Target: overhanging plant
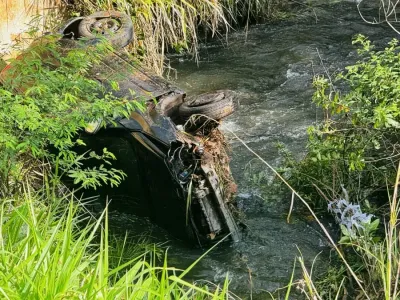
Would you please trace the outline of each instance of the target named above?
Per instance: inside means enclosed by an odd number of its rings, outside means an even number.
[[[78,134],[93,120],[102,120],[103,125],[110,122],[117,116],[128,116],[132,110],[143,108],[141,103],[115,97],[97,82],[88,76],[91,67],[107,57],[113,50],[106,40],[87,46],[83,40],[75,47],[67,49],[60,44],[58,36],[49,35],[36,40],[29,49],[16,59],[12,60],[1,74],[0,101],[0,196],[11,195],[21,187],[21,182],[32,177],[32,172],[41,173],[39,167],[45,163],[54,166],[54,174],[56,178],[62,174],[67,174],[84,187],[96,187],[104,183],[118,184],[124,178],[124,173],[111,167],[106,168],[104,164],[111,164],[111,160],[115,159],[114,155],[105,149],[102,154],[88,153],[80,156],[73,150],[75,146],[83,143]],[[89,157],[100,159],[105,163],[96,168],[84,168],[82,162]],[[112,89],[118,89],[118,84],[111,82]]]

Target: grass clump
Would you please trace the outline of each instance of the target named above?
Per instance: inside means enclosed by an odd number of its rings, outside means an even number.
[[[159,267],[155,255],[151,252],[143,252],[122,263],[114,263],[113,267],[109,261],[118,261],[112,244],[108,232],[108,219],[105,211],[99,219],[91,219],[84,211],[83,206],[73,201],[71,195],[64,198],[44,198],[28,191],[14,199],[2,199],[0,215],[1,226],[0,237],[0,293],[3,299],[119,299],[227,299],[227,282],[223,288],[216,287],[212,289],[184,281],[183,277],[187,272],[168,267],[166,260]]]
[[[399,287],[400,273],[400,250],[398,224],[400,209],[398,202],[398,190],[396,186],[389,201],[389,218],[385,223],[385,227],[381,232],[377,231],[378,221],[373,224],[367,223],[361,228],[353,228],[349,231],[340,226],[341,230],[342,236],[337,245],[339,247],[343,257],[335,257],[335,263],[328,268],[327,272],[316,278],[310,275],[313,271],[309,272],[300,255],[298,262],[303,271],[304,278],[291,283],[308,299],[345,299],[348,297],[356,299],[387,300],[394,300],[399,299],[400,295]],[[399,166],[397,180],[400,180],[400,164]]]
[[[134,41],[131,48],[134,53],[142,57],[145,63],[161,75],[164,68],[165,53],[172,48],[178,52],[187,51],[197,58],[199,42],[199,29],[207,35],[212,35],[224,33],[237,24],[247,23],[249,21],[258,21],[273,18],[279,15],[279,11],[287,7],[288,1],[268,0],[242,0],[238,1],[226,0],[205,0],[201,1],[191,0],[186,1],[172,0],[87,0],[74,1],[72,11],[85,15],[95,11],[113,9],[125,12],[131,16],[134,24],[135,34]]]

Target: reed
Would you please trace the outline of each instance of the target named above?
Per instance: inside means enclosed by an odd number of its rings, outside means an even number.
[[[199,28],[207,36],[220,35],[227,32],[235,26],[252,21],[264,20],[276,16],[278,11],[286,7],[289,1],[269,0],[191,0],[78,0],[71,11],[87,14],[97,10],[115,9],[123,11],[132,16],[135,30],[135,38],[130,50],[135,54],[142,57],[144,63],[160,75],[164,69],[166,53],[171,49],[178,51],[187,51],[197,58],[200,37]]]
[[[151,251],[144,252],[143,249],[123,249],[130,245],[126,241],[120,245],[118,251],[109,236],[107,210],[97,219],[90,218],[87,213],[83,213],[83,206],[72,199],[73,194],[60,199],[49,199],[32,192],[29,188],[25,188],[25,193],[10,199],[1,199],[0,220],[0,298],[5,299],[230,299],[227,289],[228,281],[221,287],[215,286],[209,287],[186,281],[182,278],[194,265],[185,270],[178,270],[167,265],[167,257],[160,263],[155,252]],[[126,252],[137,253],[128,259],[118,259],[115,254]]]

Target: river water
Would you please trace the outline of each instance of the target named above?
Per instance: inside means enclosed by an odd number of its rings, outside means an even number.
[[[287,284],[292,271],[294,259],[301,251],[308,267],[317,255],[316,269],[325,269],[329,263],[330,247],[317,225],[297,205],[289,225],[286,221],[291,196],[278,196],[266,188],[273,175],[241,144],[228,131],[233,131],[255,151],[271,164],[277,166],[280,160],[276,146],[276,142],[282,142],[300,159],[305,152],[306,128],[321,117],[311,102],[313,74],[320,74],[326,71],[332,75],[357,59],[355,48],[351,43],[352,37],[359,32],[381,45],[396,35],[385,25],[369,25],[361,20],[354,3],[343,2],[334,4],[322,5],[314,4],[310,7],[300,7],[301,11],[283,21],[270,24],[254,25],[245,30],[238,30],[229,34],[228,39],[221,37],[201,45],[199,64],[184,56],[170,56],[171,64],[177,71],[176,83],[190,95],[220,89],[230,89],[238,92],[240,103],[238,111],[224,121],[223,127],[229,139],[232,152],[231,168],[239,188],[237,200],[245,215],[246,233],[240,243],[220,245],[203,259],[191,273],[190,278],[221,283],[229,273],[231,289],[244,298],[268,299],[266,291],[272,291]],[[170,266],[187,267],[205,250],[190,248],[176,241],[161,230],[143,220],[137,220],[130,225],[125,224],[124,228],[141,226],[157,235],[157,240],[168,239]],[[364,14],[372,16],[376,10],[366,9]],[[120,219],[130,218],[119,215]]]

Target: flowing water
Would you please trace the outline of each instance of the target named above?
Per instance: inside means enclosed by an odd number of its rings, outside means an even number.
[[[317,269],[326,269],[331,249],[315,222],[306,216],[294,212],[289,225],[286,221],[291,195],[279,198],[265,187],[272,177],[271,173],[239,142],[228,131],[233,131],[268,162],[276,166],[280,160],[275,143],[282,142],[299,158],[305,153],[306,128],[321,117],[312,103],[312,75],[327,72],[332,75],[357,59],[355,48],[351,43],[353,35],[361,32],[380,45],[388,41],[395,35],[388,27],[381,25],[369,25],[361,20],[354,3],[342,2],[328,5],[315,5],[284,21],[268,24],[250,26],[247,30],[240,30],[230,33],[227,40],[223,37],[201,45],[199,65],[184,56],[171,56],[171,64],[177,71],[176,83],[190,95],[220,89],[231,89],[239,94],[240,103],[239,110],[224,121],[223,128],[231,139],[232,158],[231,167],[239,188],[237,199],[239,205],[245,214],[245,222],[248,227],[242,241],[233,245],[229,244],[221,245],[206,256],[191,273],[191,278],[221,283],[229,273],[231,289],[246,299],[253,293],[253,299],[268,299],[266,290],[274,290],[287,284],[292,270],[294,257],[301,251],[308,266],[320,252],[316,264]],[[184,267],[189,265],[205,250],[188,248],[164,233],[157,240],[168,239],[170,265]],[[129,226],[149,229],[151,225],[143,219],[124,223],[124,230]],[[372,15],[375,11],[366,9],[364,13]],[[118,218],[124,220],[127,216],[119,214]],[[152,232],[162,232],[158,227]]]

